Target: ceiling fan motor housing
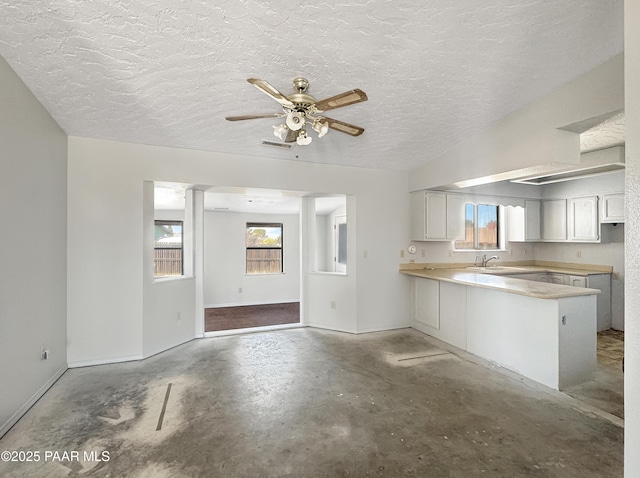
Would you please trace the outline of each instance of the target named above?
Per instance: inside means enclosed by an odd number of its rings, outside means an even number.
[[[304,126],[305,122],[305,116],[303,112],[294,111],[287,114],[286,119],[286,124],[289,129],[295,131],[300,130]]]

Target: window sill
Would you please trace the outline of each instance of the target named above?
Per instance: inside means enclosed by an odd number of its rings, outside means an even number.
[[[320,275],[339,276],[347,276],[347,272],[341,272],[323,271],[311,271],[310,274],[316,275]]]
[[[154,277],[153,283],[161,283],[177,281],[185,280],[189,280],[194,278],[194,276],[189,276],[181,275],[179,276],[162,276]]]
[[[286,273],[284,272],[270,272],[268,273],[245,273],[246,278],[247,277],[251,277],[270,276],[275,276],[286,275]]]

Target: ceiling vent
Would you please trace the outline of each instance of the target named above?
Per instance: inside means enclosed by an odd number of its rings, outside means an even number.
[[[287,143],[283,143],[271,141],[263,139],[262,141],[262,145],[283,149],[291,149],[292,145],[293,144]]]

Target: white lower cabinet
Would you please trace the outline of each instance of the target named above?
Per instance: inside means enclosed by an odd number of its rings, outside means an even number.
[[[552,283],[577,287],[597,289],[601,291],[597,296],[597,330],[600,331],[608,330],[612,325],[611,296],[611,276],[609,273],[595,274],[590,274],[587,276],[582,276],[558,273],[544,272],[536,273],[512,274],[507,277],[541,282]]]
[[[587,277],[583,276],[579,276],[569,275],[568,278],[568,282],[565,284],[570,285],[576,287],[581,287],[586,288],[587,286]]]
[[[414,323],[421,326],[434,330],[440,329],[439,313],[439,299],[440,281],[427,279],[413,279],[413,295],[412,299],[413,307],[412,313]]]
[[[412,306],[413,324],[414,328],[462,349],[466,349],[466,286],[433,280],[419,278],[421,279],[412,279],[413,283],[412,291],[413,295]]]
[[[595,295],[552,299],[534,298],[491,289],[423,278],[412,278],[413,327],[435,338],[514,371],[554,389],[559,389],[588,380],[596,366]]]

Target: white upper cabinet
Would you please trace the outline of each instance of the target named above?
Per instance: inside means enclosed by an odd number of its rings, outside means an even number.
[[[425,221],[426,225],[425,232],[425,239],[438,240],[447,240],[447,234],[446,218],[447,212],[447,195],[443,193],[437,193],[427,192],[425,195],[425,204],[426,216]]]
[[[420,241],[430,240],[435,241],[446,241],[464,238],[464,209],[465,203],[463,197],[444,193],[428,191],[417,191],[411,193],[411,240]]]
[[[541,206],[540,201],[536,200],[525,200],[525,207],[506,206],[507,226],[507,240],[513,242],[538,241],[541,237],[540,216]]]
[[[568,203],[568,209],[569,241],[580,242],[598,242],[600,238],[599,235],[598,209],[598,199],[596,195],[591,197],[571,198]]]
[[[411,239],[416,241],[435,240],[446,240],[446,235],[447,229],[446,224],[447,206],[445,193],[434,192],[416,191],[411,194]]]
[[[617,194],[607,194],[602,196],[601,223],[622,223],[625,221],[624,206],[624,193],[619,193]]]
[[[447,238],[453,240],[464,240],[466,231],[465,228],[465,209],[466,201],[464,197],[462,196],[447,194]]]
[[[524,217],[524,241],[531,241],[540,240],[541,236],[541,205],[540,201],[534,200],[525,200]]]
[[[567,241],[567,199],[554,199],[552,200],[542,200],[542,241]]]

